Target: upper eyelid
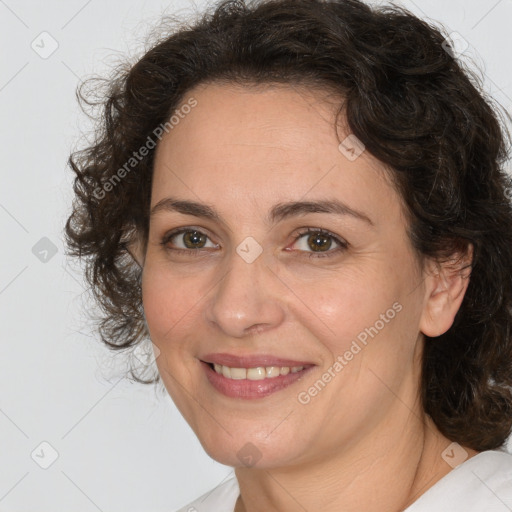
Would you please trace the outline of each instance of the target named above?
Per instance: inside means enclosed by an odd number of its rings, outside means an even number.
[[[191,231],[196,231],[206,236],[213,241],[214,236],[213,238],[207,229],[193,226],[185,226],[183,227],[177,228],[170,230],[164,234],[161,238],[165,240],[184,233]]]
[[[293,237],[293,241],[294,243],[303,236],[314,233],[320,233],[333,238],[336,243],[343,247],[349,245],[347,241],[342,237],[333,233],[326,229],[314,227],[303,227],[297,228],[298,232]],[[186,226],[174,229],[163,235],[161,244],[168,243],[170,239],[176,236],[181,235],[189,231],[196,231],[206,236],[212,242],[217,245],[219,243],[214,241],[214,237],[210,236],[206,229],[193,226]],[[187,250],[193,250],[192,248]]]

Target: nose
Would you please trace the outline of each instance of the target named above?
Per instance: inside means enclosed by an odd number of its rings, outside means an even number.
[[[223,277],[209,297],[206,308],[206,318],[210,324],[221,330],[226,336],[240,338],[258,332],[270,330],[277,327],[285,320],[285,308],[282,300],[283,290],[276,276],[265,263],[264,254],[251,263],[246,262],[233,250]]]

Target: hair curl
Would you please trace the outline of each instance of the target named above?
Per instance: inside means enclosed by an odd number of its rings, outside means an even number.
[[[125,163],[144,145],[157,126],[165,123],[192,87],[213,81],[246,85],[272,83],[315,85],[341,93],[346,120],[351,131],[364,143],[368,151],[392,170],[392,177],[407,209],[410,240],[419,257],[443,261],[473,245],[474,251],[469,286],[451,329],[436,338],[425,337],[421,387],[422,405],[445,437],[476,450],[496,449],[504,444],[512,429],[512,228],[511,182],[504,168],[509,149],[508,133],[492,100],[484,94],[481,80],[451,55],[442,30],[395,6],[372,8],[358,0],[262,0],[249,6],[240,0],[228,0],[158,42],[135,63],[104,82],[106,89],[101,99],[89,100],[80,88],[77,96],[89,107],[102,107],[94,144],[72,154],[68,162],[75,174],[73,210],[65,226],[69,254],[86,259],[86,275],[102,312],[99,330],[102,340],[114,349],[127,349],[149,337],[143,314],[140,283],[141,271],[127,250],[135,235],[147,242],[154,149],[104,197],[99,193]]]

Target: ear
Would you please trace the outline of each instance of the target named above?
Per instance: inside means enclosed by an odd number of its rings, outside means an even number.
[[[445,333],[452,325],[456,314],[460,307],[468,286],[471,272],[471,264],[473,260],[473,244],[468,244],[467,250],[464,254],[456,253],[450,260],[440,264],[431,262],[425,282],[426,286],[426,300],[420,322],[420,331],[430,337],[436,337]]]

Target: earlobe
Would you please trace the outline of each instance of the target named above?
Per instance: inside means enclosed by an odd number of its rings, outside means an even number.
[[[433,263],[430,271],[426,278],[427,290],[426,300],[420,323],[420,331],[430,337],[436,337],[445,333],[452,325],[455,317],[461,305],[469,283],[471,272],[471,264],[473,260],[473,247],[470,243],[465,254],[455,254],[453,258],[443,263]]]

